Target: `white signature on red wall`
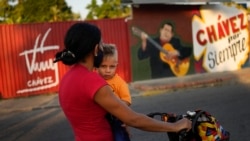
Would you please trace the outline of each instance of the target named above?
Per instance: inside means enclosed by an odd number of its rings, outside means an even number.
[[[35,42],[33,49],[27,50],[24,51],[19,54],[19,56],[24,56],[25,58],[26,65],[29,75],[33,75],[34,71],[42,74],[39,76],[36,75],[33,79],[27,81],[27,87],[23,89],[17,91],[17,93],[24,93],[29,92],[42,90],[46,89],[51,88],[58,85],[59,81],[58,67],[57,63],[53,63],[53,58],[52,58],[45,60],[39,60],[38,62],[37,56],[40,52],[40,54],[44,54],[46,52],[59,49],[59,45],[52,45],[44,46],[44,43],[51,30],[51,28],[49,28],[41,40],[40,45],[39,43],[39,39],[40,41],[41,34],[38,35]],[[53,76],[44,76],[46,71],[50,71],[54,72]]]

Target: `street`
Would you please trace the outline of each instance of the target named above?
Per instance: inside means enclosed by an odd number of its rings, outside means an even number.
[[[186,111],[200,109],[207,111],[217,118],[223,127],[231,133],[230,141],[248,141],[250,137],[250,110],[246,109],[250,106],[249,98],[250,100],[250,90],[249,83],[244,84],[234,83],[217,86],[183,89],[167,93],[148,96],[141,96],[133,97],[132,106],[131,106],[135,111],[147,114],[151,112],[169,112],[179,114],[184,114]],[[35,109],[31,111],[15,112],[1,114],[0,119],[1,126],[0,127],[0,140],[5,141],[74,141],[73,133],[59,106],[45,109]],[[167,141],[168,137],[166,133],[155,133],[143,131],[129,127],[131,137],[131,141]]]
[[[193,111],[191,110],[201,109],[207,111],[217,118],[223,127],[230,132],[231,136],[230,141],[245,141],[249,140],[250,136],[250,120],[249,122],[250,115],[250,111],[246,108],[250,106],[249,98],[250,100],[250,89],[249,84],[229,84],[227,85],[211,87],[190,89],[182,90],[167,94],[157,95],[158,96],[139,97],[133,100],[133,109],[146,114],[150,112],[168,112],[172,113],[183,114],[188,110]],[[146,140],[151,141],[155,140],[160,141],[166,141],[168,138],[167,134],[163,133],[152,133],[146,132],[131,128],[132,137],[132,141],[138,141]]]

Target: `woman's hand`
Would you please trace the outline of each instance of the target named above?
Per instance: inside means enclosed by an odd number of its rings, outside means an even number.
[[[192,121],[188,120],[190,119],[184,118],[176,122],[176,126],[178,127],[178,131],[176,132],[182,131],[180,130],[186,129],[187,133],[192,127]]]

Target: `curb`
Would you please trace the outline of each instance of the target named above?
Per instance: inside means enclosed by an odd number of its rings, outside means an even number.
[[[200,81],[196,82],[180,83],[169,85],[171,84],[164,84],[155,86],[137,85],[133,86],[136,87],[133,89],[137,89],[139,91],[137,95],[134,95],[134,97],[137,96],[147,96],[164,93],[171,92],[175,91],[180,90],[191,88],[208,87],[216,86],[227,83],[230,83],[233,78],[227,78],[223,79],[215,79]]]

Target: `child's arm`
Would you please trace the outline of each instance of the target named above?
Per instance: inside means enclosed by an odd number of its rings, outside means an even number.
[[[130,106],[131,104],[131,100],[132,102],[131,97],[130,91],[127,84],[127,82],[126,84],[125,82],[121,84],[118,91],[117,92],[120,98],[123,102],[125,102],[126,105]]]

